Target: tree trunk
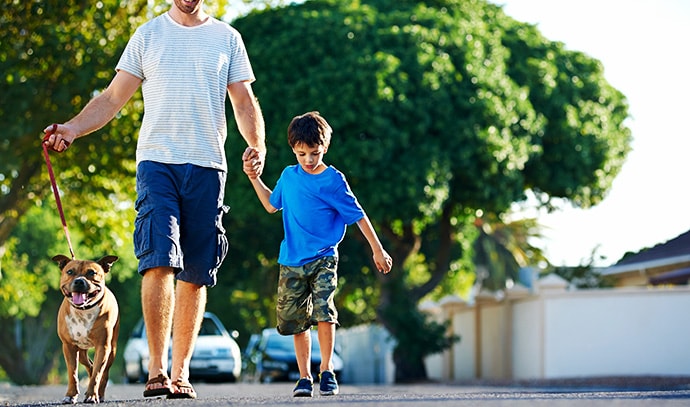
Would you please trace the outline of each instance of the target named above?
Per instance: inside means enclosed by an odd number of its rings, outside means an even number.
[[[395,380],[399,383],[422,381],[427,379],[423,361],[429,349],[426,342],[436,333],[427,331],[425,327],[425,317],[417,308],[417,299],[410,298],[410,292],[404,287],[402,275],[393,277],[381,286],[380,304],[377,308],[377,316],[379,321],[397,341],[393,354],[394,363],[396,367]]]
[[[426,381],[428,378],[423,358],[419,357],[411,360],[406,354],[406,349],[396,348],[393,354],[393,360],[395,364],[396,371],[395,372],[395,379],[396,383],[409,383]]]
[[[19,385],[33,385],[46,384],[50,373],[62,358],[61,344],[56,332],[56,313],[57,307],[50,305],[50,301],[46,301],[40,314],[36,317],[27,317],[18,322],[14,319],[4,318],[0,320],[0,324],[3,328],[0,332],[0,365],[12,383]]]

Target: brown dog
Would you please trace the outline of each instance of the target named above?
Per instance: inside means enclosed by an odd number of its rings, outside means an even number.
[[[64,298],[58,313],[57,326],[58,334],[63,344],[63,351],[68,373],[68,386],[66,394],[62,401],[63,404],[75,404],[79,395],[78,383],[78,362],[85,366],[89,376],[89,381],[84,403],[98,403],[103,401],[110,368],[115,358],[117,341],[119,332],[119,308],[115,297],[105,284],[105,276],[110,270],[111,265],[119,258],[115,256],[106,256],[97,261],[73,260],[63,255],[57,255],[51,259],[57,262],[61,270],[60,285]],[[95,348],[94,361],[90,360],[87,353],[90,348]]]

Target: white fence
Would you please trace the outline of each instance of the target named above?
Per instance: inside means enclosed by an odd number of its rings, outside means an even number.
[[[536,282],[534,291],[519,286],[499,298],[482,292],[472,305],[452,296],[433,304],[424,304],[423,309],[439,321],[450,320],[450,330],[462,339],[443,354],[433,355],[425,360],[429,378],[445,380],[500,379],[537,379],[616,376],[690,376],[690,287],[658,288],[626,288],[591,290],[568,290],[566,282],[554,276]],[[394,366],[391,358],[393,345],[383,328],[373,326],[338,330],[338,336],[344,349],[345,380],[358,383],[392,383],[394,379]]]
[[[392,355],[395,344],[394,340],[383,327],[375,325],[366,325],[344,329],[338,329],[337,334],[340,352],[344,362],[344,366],[342,374],[343,381],[356,384],[392,384],[395,380],[395,370]]]

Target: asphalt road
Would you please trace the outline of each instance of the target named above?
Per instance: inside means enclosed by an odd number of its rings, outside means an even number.
[[[341,395],[326,397],[316,395],[312,398],[294,398],[290,395],[294,383],[252,384],[241,383],[229,384],[216,384],[194,383],[195,388],[199,396],[197,400],[167,400],[162,398],[146,399],[142,397],[143,385],[113,384],[107,389],[105,405],[113,407],[118,406],[166,407],[171,406],[286,406],[316,405],[321,406],[423,407],[488,406],[608,406],[655,406],[690,406],[690,386],[678,385],[649,388],[594,388],[565,386],[557,387],[490,386],[474,384],[467,385],[449,384],[427,384],[383,386],[341,385]],[[0,406],[38,406],[59,405],[65,391],[65,386],[45,386],[25,387],[0,384]]]

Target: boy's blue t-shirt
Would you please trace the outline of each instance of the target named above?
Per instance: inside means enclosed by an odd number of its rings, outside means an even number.
[[[298,267],[325,256],[336,256],[338,244],[344,239],[347,226],[356,222],[363,218],[365,213],[352,192],[343,174],[331,165],[320,174],[308,174],[298,165],[292,165],[284,169],[270,197],[270,204],[282,211],[284,231],[285,235],[280,247],[278,263],[287,266]]]

